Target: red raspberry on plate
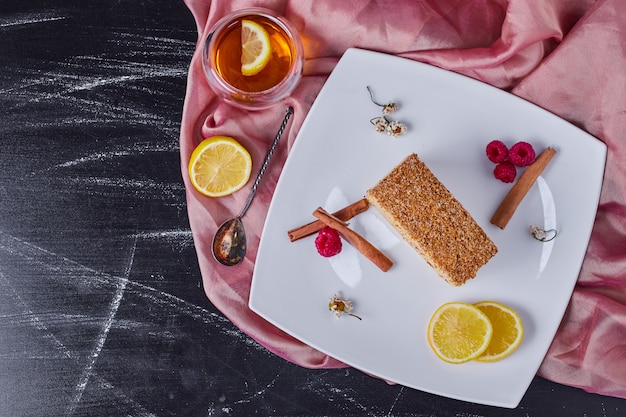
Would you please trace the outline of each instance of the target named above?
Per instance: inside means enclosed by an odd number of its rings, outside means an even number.
[[[508,161],[504,161],[496,165],[494,170],[494,174],[495,178],[500,180],[506,183],[510,183],[514,181],[517,172],[515,167],[512,163]]]
[[[535,153],[534,149],[530,143],[521,141],[516,143],[510,148],[509,153],[509,161],[513,164],[517,166],[522,167],[530,165],[535,159]]]
[[[341,239],[339,233],[335,230],[329,227],[325,227],[319,231],[317,236],[315,240],[315,245],[317,250],[319,254],[325,257],[331,257],[340,253],[342,248],[342,244]]]
[[[506,146],[502,141],[498,140],[494,140],[487,144],[486,149],[486,153],[488,158],[491,162],[498,163],[502,162],[506,160],[508,156],[508,150]]]

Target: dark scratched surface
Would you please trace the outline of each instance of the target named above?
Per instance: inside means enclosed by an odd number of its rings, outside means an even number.
[[[312,370],[300,368],[268,353],[223,317],[204,296],[186,210],[185,192],[180,173],[178,137],[187,70],[196,40],[195,23],[182,0],[4,0],[0,1],[0,337],[0,417],[29,416],[237,416],[518,417],[563,416],[614,417],[626,415],[626,401],[587,393],[536,377],[518,408],[510,410],[466,403],[387,384],[352,369]]]

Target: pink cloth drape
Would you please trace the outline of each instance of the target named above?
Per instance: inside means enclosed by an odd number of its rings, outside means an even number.
[[[182,172],[187,191],[188,211],[206,294],[212,303],[237,326],[275,354],[300,365],[313,368],[346,366],[303,344],[256,316],[247,307],[251,278],[261,231],[271,197],[288,152],[309,109],[327,77],[347,47],[358,47],[402,56],[468,75],[527,99],[578,125],[608,145],[608,157],[600,204],[590,243],[574,294],[560,328],[539,371],[539,375],[551,380],[593,392],[626,398],[626,163],[626,46],[626,0],[426,0],[397,1],[373,0],[331,1],[271,0],[185,0],[197,23],[199,42],[191,61],[180,138]],[[303,35],[307,60],[303,79],[293,94],[280,106],[257,112],[246,112],[221,103],[211,91],[204,77],[201,60],[201,43],[211,26],[228,12],[250,6],[260,6],[272,9],[287,17]],[[248,255],[241,265],[231,268],[222,266],[212,259],[210,244],[219,223],[233,215],[242,205],[251,185],[228,197],[211,199],[199,195],[190,184],[186,168],[192,151],[203,138],[218,134],[237,137],[251,153],[257,171],[288,104],[295,108],[295,114],[262,182],[253,205],[246,216]]]

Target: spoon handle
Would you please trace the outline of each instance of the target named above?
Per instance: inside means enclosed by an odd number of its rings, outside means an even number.
[[[293,113],[293,107],[289,106],[286,110],[286,114],[266,155],[249,194],[240,212],[237,216],[237,218],[242,218],[248,209],[256,192],[260,181],[266,170],[270,160],[291,116]]]

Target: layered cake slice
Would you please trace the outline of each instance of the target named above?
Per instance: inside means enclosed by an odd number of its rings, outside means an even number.
[[[411,154],[405,159],[377,184],[366,192],[366,198],[416,251],[420,254],[435,271],[451,285],[458,286],[475,277],[479,269],[487,263],[497,252],[497,247],[462,205],[419,158],[417,154]]]

